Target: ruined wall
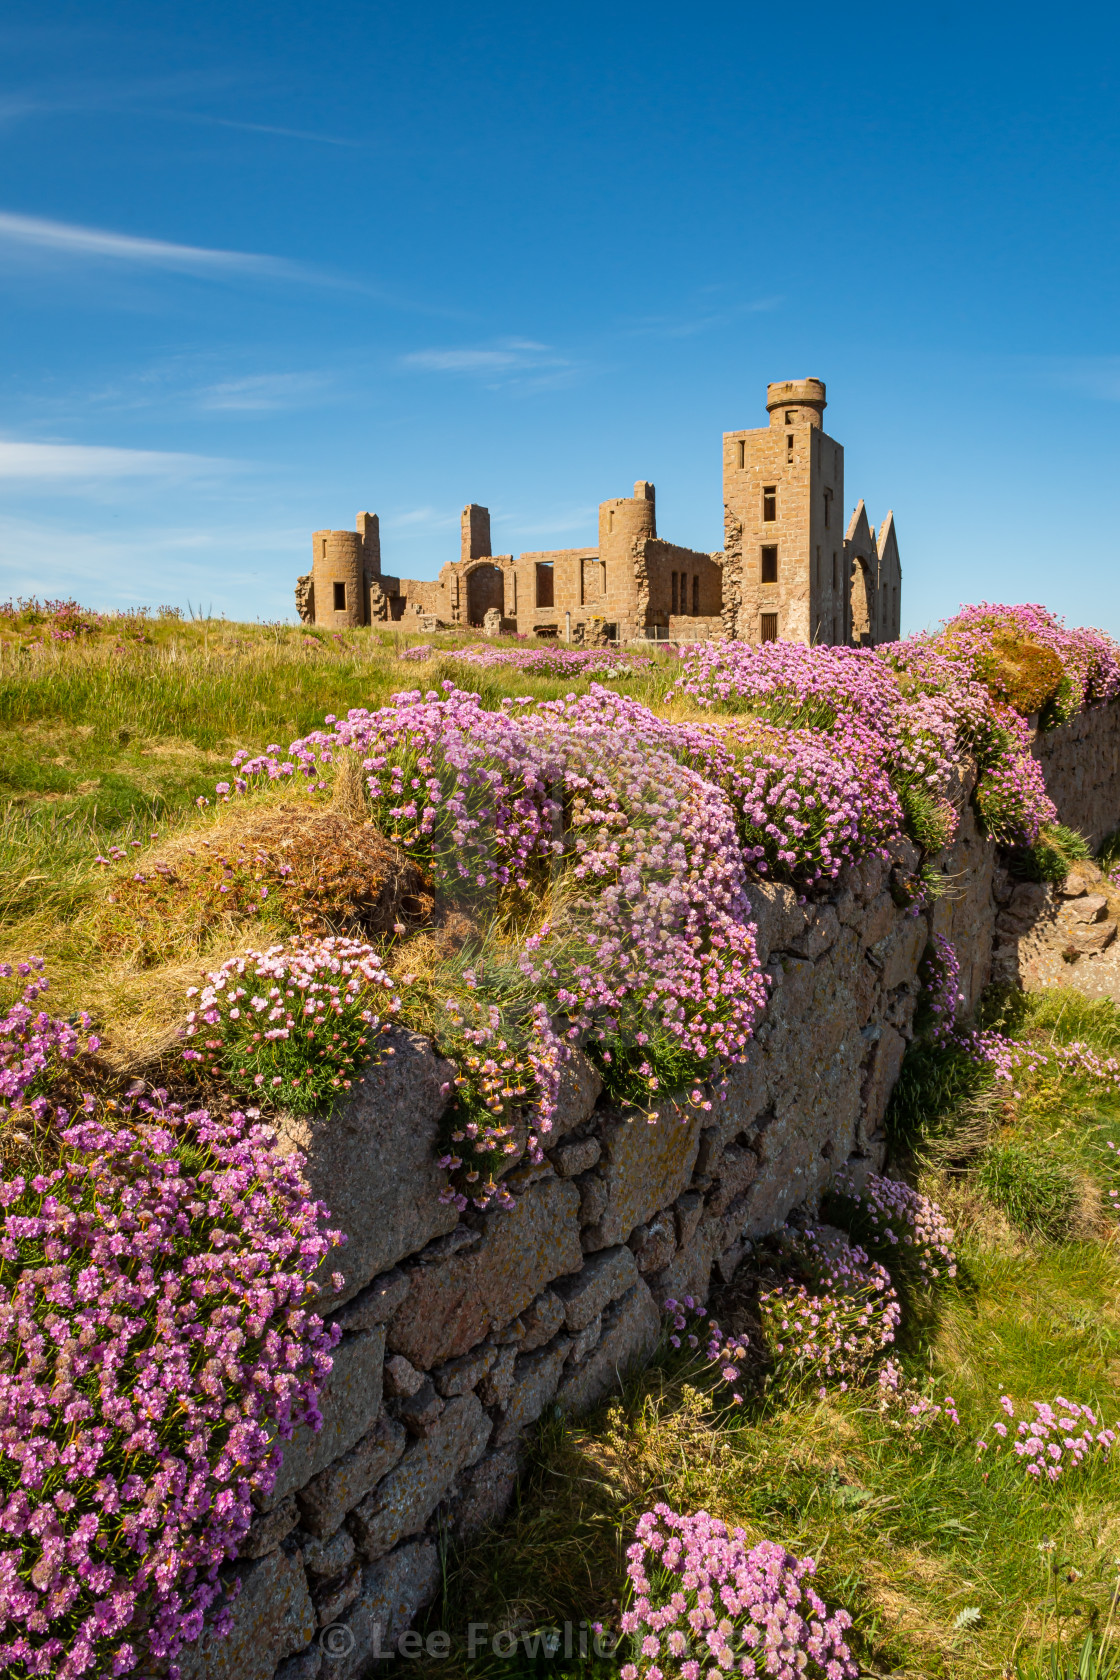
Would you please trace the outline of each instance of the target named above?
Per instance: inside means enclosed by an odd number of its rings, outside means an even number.
[[[771,997],[746,1061],[698,1107],[665,1102],[658,1123],[601,1102],[598,1075],[581,1055],[568,1065],[546,1162],[511,1174],[512,1210],[461,1214],[441,1200],[440,1125],[455,1072],[419,1034],[395,1031],[391,1055],[367,1072],[361,1091],[331,1116],[281,1120],[282,1147],[304,1151],[311,1186],[350,1239],[324,1261],[320,1306],[343,1330],[321,1401],[322,1432],[301,1428],[286,1448],[278,1482],[232,1569],[243,1583],[228,1641],[206,1636],[183,1660],[183,1680],[357,1680],[439,1590],[438,1526],[464,1537],[503,1511],[515,1486],[523,1433],[554,1403],[575,1414],[595,1403],[655,1347],[664,1298],[706,1294],[711,1277],[730,1278],[748,1241],[779,1226],[793,1208],[817,1197],[836,1168],[877,1169],[884,1159],[883,1115],[913,1029],[920,960],[931,932],[953,940],[966,1007],[974,1003],[991,975],[993,943],[1005,944],[1013,887],[976,829],[962,778],[960,836],[935,862],[951,882],[949,893],[918,913],[901,903],[919,857],[910,843],[843,872],[825,900],[807,904],[788,886],[755,882],[750,894]],[[1039,748],[1064,820],[1120,818],[1119,707],[1096,710]],[[334,1270],[345,1280],[336,1294],[327,1279]]]
[[[1042,766],[1048,790],[1059,811],[1062,822],[1084,834],[1095,850],[1106,836],[1120,825],[1120,702],[1086,711],[1054,729],[1036,734],[1031,751]]]

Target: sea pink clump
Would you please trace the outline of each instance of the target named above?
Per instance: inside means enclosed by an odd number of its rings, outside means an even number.
[[[1116,1441],[1116,1431],[1101,1426],[1095,1412],[1088,1406],[1057,1396],[1053,1403],[1033,1401],[1029,1409],[1035,1413],[1034,1419],[1019,1419],[1012,1437],[1001,1417],[987,1433],[995,1438],[990,1444],[985,1438],[977,1441],[978,1452],[1007,1452],[1033,1480],[1053,1482],[1093,1457],[1107,1459]],[[1006,1417],[1015,1421],[1015,1405],[1009,1396],[1001,1395],[1000,1406]]]
[[[659,1676],[690,1680],[730,1671],[748,1678],[769,1676],[776,1680],[850,1680],[859,1673],[845,1637],[853,1619],[843,1608],[831,1612],[810,1583],[816,1568],[813,1558],[799,1558],[774,1541],[763,1541],[751,1546],[743,1529],[731,1528],[703,1511],[683,1516],[660,1502],[637,1520],[634,1543],[627,1550],[630,1601],[620,1620],[621,1632],[630,1636],[632,1661],[621,1668],[622,1680],[655,1680]]]
[[[901,1307],[888,1272],[859,1247],[841,1236],[791,1229],[783,1233],[783,1259],[809,1281],[783,1283],[759,1295],[759,1311],[771,1358],[781,1380],[821,1383],[822,1398],[830,1382],[839,1382],[844,1389],[893,1344],[901,1318]]]
[[[235,1555],[252,1519],[252,1495],[269,1493],[280,1461],[279,1445],[302,1418],[318,1426],[316,1399],[335,1339],[306,1307],[311,1274],[340,1234],[323,1230],[324,1208],[309,1198],[298,1155],[284,1157],[254,1111],[217,1116],[202,1110],[185,1115],[159,1091],[103,1124],[91,1095],[73,1122],[49,1088],[53,1067],[49,1054],[40,1076],[39,1115],[52,1126],[51,1166],[0,1182],[0,1452],[17,1474],[0,1497],[0,1664],[11,1677],[128,1674],[143,1663],[166,1661],[174,1678],[180,1646],[197,1635],[205,1611],[222,1625],[220,1563]]]
[[[902,1181],[870,1173],[859,1182],[844,1170],[837,1174],[830,1192],[831,1203],[839,1204],[853,1233],[875,1251],[883,1253],[889,1265],[913,1272],[922,1283],[932,1283],[942,1277],[955,1278],[957,1271],[954,1233],[936,1202]]]

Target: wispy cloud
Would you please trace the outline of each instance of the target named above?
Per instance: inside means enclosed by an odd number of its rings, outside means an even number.
[[[136,114],[148,116],[157,116],[164,120],[204,126],[215,126],[248,133],[279,137],[342,148],[359,149],[364,145],[363,141],[319,132],[296,129],[285,126],[252,122],[216,116],[203,113],[189,113],[164,110],[156,112],[138,110]]]
[[[194,272],[249,271],[293,278],[308,278],[307,272],[298,265],[271,256],[179,244],[14,213],[0,212],[0,246],[32,249],[80,259],[102,259],[126,264]]]
[[[630,324],[629,333],[638,336],[647,335],[666,338],[686,338],[711,330],[727,326],[743,316],[770,312],[779,308],[784,300],[780,295],[728,305],[721,308],[703,307],[696,312],[680,316],[652,316],[642,318]]]
[[[97,446],[0,440],[0,481],[98,481],[142,477],[184,478],[229,469],[233,462],[185,453],[149,451]]]
[[[1075,391],[1095,399],[1114,402],[1120,400],[1120,356],[1112,355],[1043,359],[1043,366],[1047,367],[1053,383],[1064,389]]]
[[[566,359],[555,355],[548,346],[531,340],[509,339],[490,347],[429,349],[412,352],[400,358],[402,365],[430,371],[462,373],[503,373],[515,370],[569,366]]]
[[[322,396],[328,385],[328,380],[322,375],[314,373],[281,373],[248,376],[238,379],[222,381],[199,389],[197,396],[198,405],[204,410],[218,412],[278,412],[302,407]]]

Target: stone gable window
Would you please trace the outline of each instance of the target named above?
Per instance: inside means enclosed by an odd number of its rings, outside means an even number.
[[[769,522],[777,521],[777,486],[763,486],[763,522]]]
[[[778,579],[778,546],[763,546],[761,550],[760,579],[761,583],[776,583]]]

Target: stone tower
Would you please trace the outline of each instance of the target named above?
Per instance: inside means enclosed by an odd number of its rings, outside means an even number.
[[[836,643],[848,640],[844,560],[844,449],[822,429],[826,397],[824,381],[811,378],[770,384],[767,389],[768,427],[724,434],[723,474],[726,542],[724,617],[731,634],[753,642],[774,639]]]
[[[728,635],[752,642],[779,639],[808,643],[872,645],[899,635],[901,574],[893,515],[888,515],[877,538],[861,501],[848,527],[844,529],[844,450],[822,427],[827,394],[823,380],[809,379],[771,383],[767,388],[768,427],[724,434],[723,473],[725,518],[724,625]]]

